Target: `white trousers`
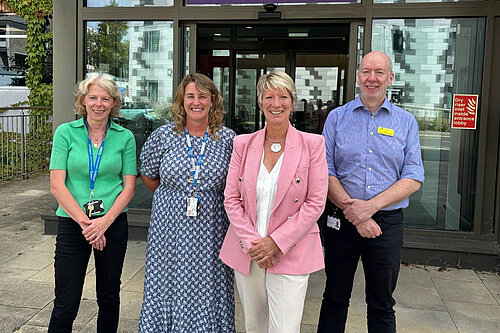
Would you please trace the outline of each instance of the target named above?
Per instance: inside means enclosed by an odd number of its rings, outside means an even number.
[[[289,275],[268,273],[266,269],[260,269],[256,263],[252,261],[250,269],[250,274],[247,276],[235,271],[235,278],[245,317],[245,328],[247,333],[299,333],[304,304],[308,283],[309,274],[303,275]]]

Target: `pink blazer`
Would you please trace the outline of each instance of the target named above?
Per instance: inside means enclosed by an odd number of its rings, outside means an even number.
[[[328,186],[328,176],[324,138],[319,135],[301,132],[289,125],[282,164],[277,184],[275,199],[268,226],[268,235],[274,240],[281,251],[276,256],[280,259],[277,265],[268,269],[268,272],[293,275],[306,274],[325,268],[318,226],[316,222],[324,208]],[[254,245],[250,242],[261,238],[256,229],[256,184],[262,156],[265,137],[265,129],[253,133],[237,136],[233,143],[233,150],[228,172],[225,191],[225,208],[230,221],[230,225],[221,249],[220,258],[229,266],[245,275],[249,274],[251,259],[247,252]]]

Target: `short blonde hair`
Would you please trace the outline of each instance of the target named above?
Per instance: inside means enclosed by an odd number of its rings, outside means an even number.
[[[94,84],[106,90],[109,95],[114,99],[115,105],[111,110],[109,117],[116,117],[120,115],[121,101],[120,96],[119,89],[114,80],[112,76],[108,74],[92,73],[88,73],[85,79],[78,83],[75,88],[75,112],[77,115],[86,116],[87,113],[85,105],[82,102],[88,92],[89,87]]]
[[[211,96],[212,107],[209,112],[209,120],[208,122],[209,132],[216,140],[219,138],[216,133],[223,124],[223,116],[225,112],[223,109],[223,99],[221,95],[212,80],[203,74],[197,73],[186,75],[179,85],[175,97],[174,102],[171,107],[172,109],[172,117],[175,124],[174,129],[176,131],[184,131],[186,124],[186,112],[184,108],[184,99],[186,86],[193,81],[197,89],[203,93]]]
[[[260,107],[262,106],[262,102],[263,96],[265,92],[272,89],[283,90],[287,91],[290,95],[292,100],[292,105],[296,105],[295,104],[297,100],[296,87],[292,79],[289,75],[284,72],[280,71],[273,71],[268,74],[261,76],[257,84],[257,92],[258,102]]]

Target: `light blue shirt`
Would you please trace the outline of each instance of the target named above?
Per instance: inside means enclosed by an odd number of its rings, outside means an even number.
[[[424,171],[420,148],[418,125],[413,115],[407,111],[390,103],[386,100],[373,116],[364,105],[359,96],[354,100],[330,112],[325,123],[323,133],[325,140],[329,175],[337,178],[351,198],[368,200],[384,191],[400,179],[413,179],[420,182],[424,182]],[[382,210],[393,210],[407,207],[409,202],[408,198],[400,202],[386,208]]]

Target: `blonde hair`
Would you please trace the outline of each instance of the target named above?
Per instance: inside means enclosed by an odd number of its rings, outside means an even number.
[[[88,73],[85,79],[76,85],[75,90],[75,112],[77,115],[86,116],[87,113],[85,105],[82,102],[88,92],[90,86],[94,84],[106,90],[108,94],[112,97],[115,103],[114,107],[111,110],[109,117],[116,117],[120,115],[121,101],[120,96],[119,89],[114,80],[112,76],[108,74],[92,73]]]
[[[257,84],[257,92],[258,102],[260,107],[262,106],[262,102],[263,96],[265,92],[272,89],[283,90],[287,91],[289,93],[292,100],[292,105],[296,105],[295,104],[297,100],[296,87],[292,79],[289,75],[284,72],[280,71],[273,71],[268,74],[261,76]]]
[[[203,74],[196,73],[186,75],[179,85],[175,97],[174,102],[171,107],[172,109],[172,117],[175,124],[174,131],[184,131],[186,124],[186,112],[184,108],[184,99],[186,87],[189,83],[194,82],[196,89],[203,93],[211,96],[212,105],[209,111],[209,120],[208,122],[209,132],[217,141],[219,137],[216,133],[223,123],[223,116],[225,112],[222,108],[223,106],[223,99],[212,80]]]

